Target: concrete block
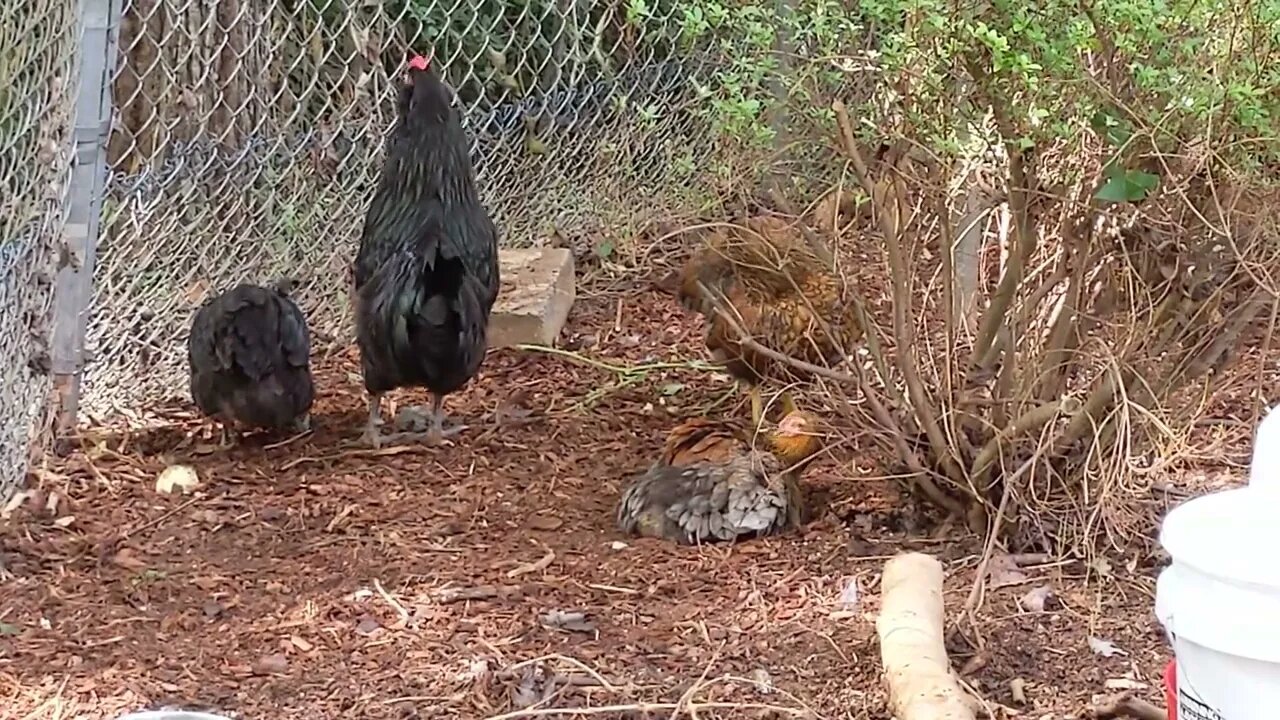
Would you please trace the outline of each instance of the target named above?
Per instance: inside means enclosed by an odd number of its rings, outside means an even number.
[[[576,296],[573,256],[568,248],[500,249],[501,288],[490,318],[488,330],[488,345],[492,348],[508,347],[519,344],[551,345],[564,325]]]

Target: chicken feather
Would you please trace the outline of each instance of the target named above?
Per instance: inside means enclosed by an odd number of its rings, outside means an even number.
[[[747,431],[738,424],[698,418],[677,426],[668,435],[658,461],[634,479],[624,491],[616,508],[616,520],[620,530],[626,534],[667,539],[682,545],[726,541],[777,533],[800,525],[803,501],[798,478],[803,466],[821,447],[816,417],[798,410],[785,417],[776,431],[766,437],[770,450],[763,451],[753,448]]]

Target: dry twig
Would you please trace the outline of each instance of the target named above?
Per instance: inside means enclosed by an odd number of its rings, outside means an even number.
[[[1116,718],[1132,718],[1136,720],[1167,720],[1167,711],[1141,699],[1129,695],[1125,695],[1093,708],[1090,714],[1096,720],[1112,720]]]

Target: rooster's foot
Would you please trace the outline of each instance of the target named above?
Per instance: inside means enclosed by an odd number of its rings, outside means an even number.
[[[423,431],[403,431],[383,436],[384,443],[403,443],[418,442],[430,447],[435,447],[443,444],[450,445],[454,444],[448,439],[468,429],[467,425],[458,425],[438,429],[434,428]]]
[[[301,434],[310,432],[312,428],[312,424],[310,414],[306,413],[292,422],[291,428],[294,433]]]
[[[361,437],[362,442],[376,450],[380,449],[385,439],[380,432],[376,424],[370,423],[366,427]]]
[[[428,431],[424,440],[429,445],[439,445],[445,442],[447,438],[450,438],[468,429],[468,426],[464,424],[460,424],[448,427],[435,427]]]
[[[219,429],[217,451],[228,451],[237,445],[239,438],[239,432],[228,424],[221,424]]]

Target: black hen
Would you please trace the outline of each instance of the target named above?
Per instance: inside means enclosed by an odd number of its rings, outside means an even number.
[[[199,410],[222,423],[224,445],[236,425],[254,428],[307,430],[310,426],[309,413],[315,395],[310,365],[310,338],[305,317],[283,288],[268,288],[247,284],[241,284],[207,301],[194,316],[188,343],[191,395]]]
[[[366,389],[369,394],[369,420],[364,437],[376,447],[382,443],[380,395],[399,387],[425,387],[432,395],[431,424],[425,439],[433,445],[465,428],[460,426],[444,431],[443,398],[466,384],[477,373],[485,355],[488,318],[499,289],[497,231],[479,197],[465,134],[452,104],[453,94],[430,69],[428,58],[416,56],[409,62],[408,77],[398,99],[398,120],[389,139],[381,179],[366,217],[354,270],[357,337]]]

